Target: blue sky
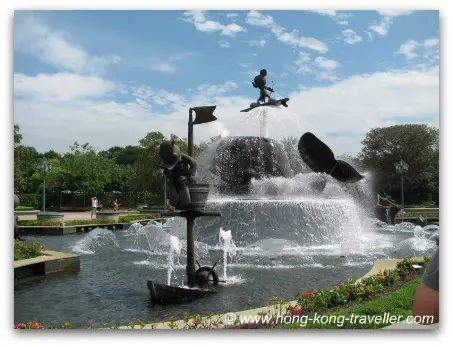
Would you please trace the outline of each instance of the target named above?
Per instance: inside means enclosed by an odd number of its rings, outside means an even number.
[[[207,104],[217,105],[216,114],[220,121],[196,128],[196,141],[206,140],[215,135],[259,135],[259,120],[256,116],[238,112],[257,99],[257,91],[250,83],[262,67],[268,70],[268,81],[274,81],[275,96],[290,97],[289,108],[270,110],[269,137],[279,140],[286,136],[300,137],[305,131],[312,131],[329,144],[336,153],[357,154],[367,131],[374,127],[405,123],[423,123],[439,126],[439,11],[353,11],[286,11],[153,11],[16,11],[14,17],[14,117],[24,136],[24,143],[35,146],[39,150],[53,149],[64,152],[73,141],[88,142],[100,151],[116,145],[134,145],[150,131],[159,130],[168,135],[186,136],[188,108]]]

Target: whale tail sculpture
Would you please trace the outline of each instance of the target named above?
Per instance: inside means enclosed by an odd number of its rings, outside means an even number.
[[[361,180],[365,177],[358,172],[349,164],[341,160],[337,160],[334,154],[330,148],[313,134],[309,132],[302,134],[298,144],[298,151],[303,161],[315,172],[322,172],[328,174],[340,182],[349,183],[354,183]]]

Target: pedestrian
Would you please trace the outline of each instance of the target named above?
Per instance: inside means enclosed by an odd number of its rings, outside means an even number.
[[[91,198],[92,205],[91,212],[91,219],[93,219],[93,214],[94,214],[96,218],[96,211],[98,202],[97,197],[96,198],[95,196]]]
[[[113,203],[113,208],[114,212],[118,212],[119,210],[119,204],[117,199],[115,199]]]

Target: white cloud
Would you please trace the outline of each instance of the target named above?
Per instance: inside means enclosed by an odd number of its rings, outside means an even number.
[[[315,12],[322,15],[332,16],[336,16],[337,11],[335,10],[312,10],[310,11]]]
[[[257,46],[262,47],[266,44],[266,40],[262,39],[258,40],[253,40],[247,41],[250,47],[251,46]]]
[[[170,92],[161,94],[168,101],[163,112],[140,106],[134,99],[138,98],[152,106],[153,91],[143,85],[135,91],[143,96],[134,95],[130,102],[120,103],[109,97],[109,88],[104,93],[104,100],[87,100],[77,99],[70,103],[59,103],[49,99],[48,94],[43,98],[39,87],[29,88],[28,98],[16,98],[14,106],[14,122],[20,125],[25,144],[35,146],[38,151],[48,150],[67,151],[72,141],[88,142],[100,150],[115,146],[135,145],[150,131],[160,131],[167,135],[173,133],[182,138],[187,136],[187,116],[189,107],[205,105],[217,105],[215,115],[219,120],[211,124],[198,126],[195,130],[195,142],[204,141],[220,133],[227,133],[237,136],[259,136],[259,115],[239,113],[255,99],[236,95],[224,96],[223,91],[235,92],[235,82],[228,82],[215,86],[205,85],[200,87],[186,98]],[[403,116],[420,124],[420,117],[426,117],[427,124],[439,126],[439,66],[424,70],[390,71],[352,76],[327,86],[309,87],[289,94],[289,108],[270,109],[268,118],[269,136],[277,140],[287,136],[300,137],[304,132],[311,131],[327,143],[335,153],[356,153],[360,150],[363,137],[328,137],[326,133],[356,133],[363,134],[375,127],[402,123],[396,117],[392,122],[392,117]],[[178,106],[174,108],[170,98],[180,98]],[[55,85],[55,90],[62,86]]]
[[[235,23],[231,23],[226,25],[216,21],[209,20],[208,21],[204,11],[187,11],[182,14],[186,17],[185,21],[192,23],[198,31],[207,32],[215,32],[220,31],[221,35],[233,36],[238,33],[246,31],[245,28]]]
[[[393,21],[392,21],[391,17],[384,17],[381,21],[377,22],[375,22],[369,25],[369,29],[370,29],[379,35],[384,36],[387,34],[390,27]]]
[[[410,14],[414,12],[413,10],[377,10],[378,13],[383,16],[392,17],[398,17],[398,16]]]
[[[332,70],[336,69],[339,65],[339,63],[333,60],[330,60],[324,57],[317,57],[315,60],[315,62],[319,68],[327,70]]]
[[[231,44],[227,41],[218,41],[218,42],[220,46],[220,47],[225,48],[230,48],[231,46]]]
[[[334,70],[341,65],[336,61],[319,56],[312,61],[309,54],[305,52],[299,52],[299,56],[292,62],[293,67],[290,67],[295,73],[304,75],[314,75],[317,80],[326,80],[335,81],[338,79],[335,74]]]
[[[268,27],[273,26],[274,22],[273,18],[269,15],[265,15],[257,11],[253,10],[247,13],[246,22],[247,23],[251,25]]]
[[[118,62],[122,59],[116,55],[105,57],[99,57],[91,55],[81,47],[74,44],[68,40],[66,32],[52,28],[34,15],[27,13],[20,13],[15,17],[14,30],[14,49],[31,55],[51,65],[65,70],[69,70],[76,73],[102,74],[107,66]]]
[[[194,51],[186,51],[172,54],[164,59],[160,61],[154,61],[145,67],[153,71],[155,71],[167,74],[171,74],[177,71],[179,66],[181,66],[181,64],[177,62],[185,61],[192,57],[196,56],[198,53]]]
[[[340,12],[336,10],[309,10],[312,12],[317,13],[321,15],[328,16],[338,24],[341,25],[348,25],[348,21],[346,19],[350,18],[352,15],[349,13],[344,12]]]
[[[351,45],[362,41],[362,37],[357,35],[352,29],[345,29],[347,30],[343,30],[342,33],[344,41],[345,42]]]
[[[239,16],[239,14],[235,13],[230,13],[226,14],[226,17],[229,18],[234,18]]]
[[[437,63],[439,52],[439,46],[438,48],[439,40],[436,38],[430,38],[420,42],[413,40],[408,40],[401,45],[398,51],[395,52],[395,54],[400,54],[405,55],[407,60],[410,60],[422,56],[425,61],[423,62],[429,65],[432,65]]]
[[[376,21],[370,24],[368,28],[372,30],[379,35],[384,36],[387,34],[391,26],[394,22],[397,17],[404,15],[408,15],[413,13],[415,11],[407,10],[399,10],[401,11],[395,10],[380,10],[376,11],[383,17],[380,21]]]
[[[157,63],[153,64],[149,67],[151,70],[160,72],[165,73],[172,73],[176,71],[176,67],[168,63]]]
[[[327,52],[327,46],[322,42],[312,37],[303,37],[299,36],[298,30],[294,30],[290,33],[286,32],[277,36],[280,41],[294,46],[307,48],[323,53]]]
[[[149,104],[154,104],[162,106],[166,106],[172,108],[177,108],[184,104],[185,100],[184,96],[167,91],[162,89],[157,91],[147,85],[142,85],[138,86],[134,86],[130,87],[133,95],[145,100]]]
[[[439,40],[436,38],[429,38],[431,39],[426,39],[424,42],[424,46],[427,47],[431,47],[439,45]]]
[[[214,85],[206,84],[202,85],[197,88],[200,93],[204,95],[210,96],[216,96],[228,92],[237,88],[238,87],[236,83],[232,81],[229,81],[225,83],[220,85]]]
[[[408,40],[400,46],[399,50],[395,53],[405,55],[408,60],[412,59],[418,56],[418,54],[414,53],[414,51],[419,45],[419,43],[413,40]]]
[[[115,90],[115,84],[101,78],[92,76],[82,76],[70,73],[44,74],[40,74],[35,77],[31,77],[17,72],[14,76],[14,92],[15,96],[25,96],[38,99],[42,101],[59,102],[64,102],[103,96]]]
[[[285,28],[281,26],[276,24],[273,19],[270,15],[265,15],[257,11],[253,10],[247,13],[246,23],[257,26],[262,26],[270,29],[273,34],[275,35],[278,40],[286,44],[297,47],[308,48],[319,52],[320,53],[326,53],[328,50],[327,46],[322,42],[315,38],[309,37],[299,36],[299,30],[292,30],[291,32],[287,32]]]

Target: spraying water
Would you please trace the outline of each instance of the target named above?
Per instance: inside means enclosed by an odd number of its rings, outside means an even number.
[[[236,251],[236,247],[232,239],[231,230],[224,230],[221,226],[219,234],[219,244],[222,248],[223,250],[223,279],[226,280],[227,278],[227,262],[228,254],[231,258],[235,255]]]
[[[118,242],[116,237],[113,232],[105,229],[100,228],[96,228],[91,231],[82,239],[72,246],[72,250],[77,253],[88,254],[95,254],[97,249],[110,249],[119,248]]]
[[[168,257],[168,264],[167,281],[167,285],[171,285],[171,276],[174,270],[175,262],[175,258],[177,261],[179,265],[179,256],[181,252],[181,244],[177,236],[170,236],[170,247]]]

